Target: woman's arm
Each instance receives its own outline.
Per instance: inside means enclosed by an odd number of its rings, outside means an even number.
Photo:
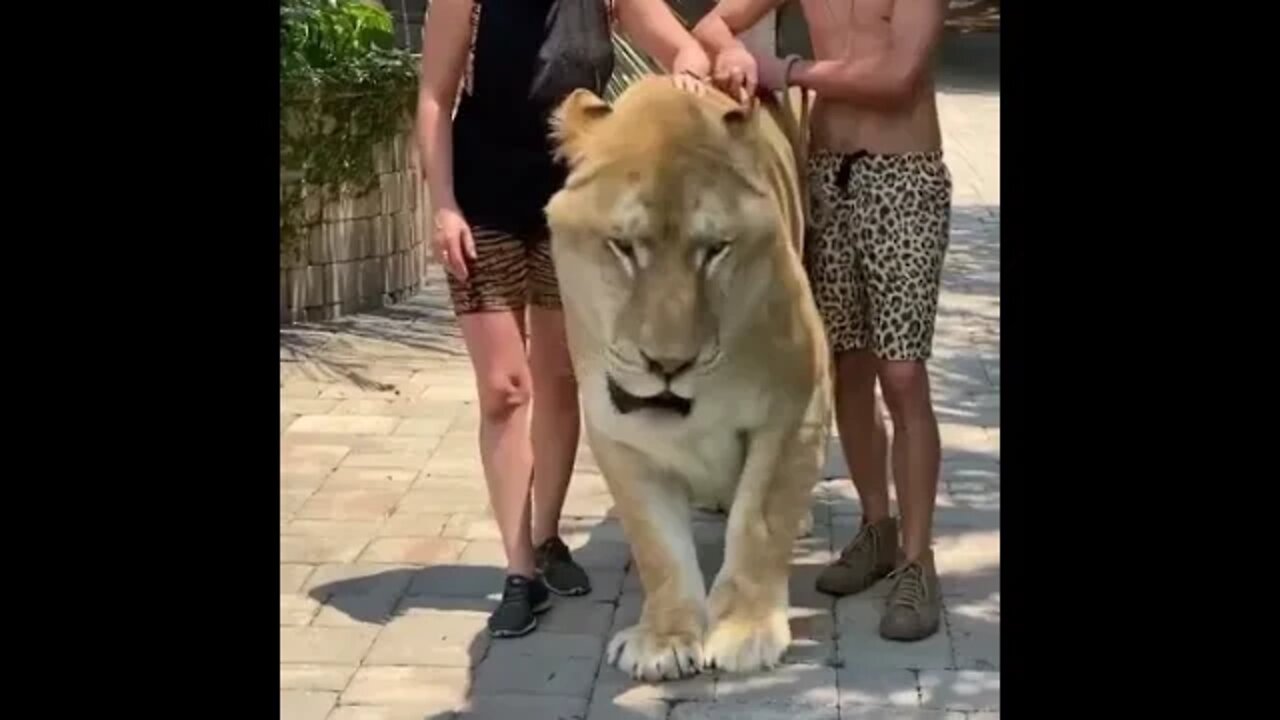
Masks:
[[[724,91],[743,101],[755,94],[759,72],[756,60],[738,36],[756,24],[768,11],[784,4],[786,0],[721,0],[707,12],[691,32],[699,42],[711,52],[714,58],[714,83]]]
[[[711,63],[702,47],[663,0],[616,0],[618,19],[624,33],[665,69],[671,73],[687,72],[704,79],[710,74]]]
[[[472,0],[435,0],[425,21],[417,112],[416,138],[433,208],[437,211],[441,209],[457,210],[452,171],[452,111],[470,47]]]
[[[451,274],[465,281],[469,273],[466,260],[475,258],[474,242],[454,195],[452,125],[452,114],[460,81],[470,49],[472,0],[434,0],[425,23],[417,114],[416,138],[433,212],[433,244],[439,259]]]

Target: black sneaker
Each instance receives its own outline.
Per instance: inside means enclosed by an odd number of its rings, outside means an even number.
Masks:
[[[548,589],[561,596],[575,596],[584,595],[592,591],[587,573],[573,561],[569,549],[559,537],[551,537],[535,549],[535,561],[539,571]]]
[[[502,600],[488,620],[489,633],[496,638],[520,637],[533,631],[537,625],[536,615],[544,612],[550,608],[551,600],[545,584],[540,579],[531,579],[517,575],[509,575],[506,580]]]

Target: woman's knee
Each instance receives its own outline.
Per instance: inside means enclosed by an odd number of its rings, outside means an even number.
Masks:
[[[482,417],[491,421],[501,421],[507,419],[513,413],[529,404],[532,397],[531,381],[526,368],[503,371],[495,371],[481,378],[478,389],[480,410]]]

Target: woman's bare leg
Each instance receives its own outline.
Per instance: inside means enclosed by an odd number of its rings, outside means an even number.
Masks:
[[[532,413],[533,479],[532,542],[536,546],[559,534],[559,523],[572,472],[579,443],[580,413],[576,380],[574,376],[566,340],[562,311],[534,306],[530,308],[530,344],[529,361],[534,398]]]
[[[525,352],[523,310],[500,311],[468,313],[459,316],[459,323],[475,370],[481,415],[479,439],[481,457],[495,520],[499,528],[507,558],[509,573],[531,578],[536,575],[530,531],[530,497],[533,456],[529,432],[530,405],[532,397],[531,375]]]

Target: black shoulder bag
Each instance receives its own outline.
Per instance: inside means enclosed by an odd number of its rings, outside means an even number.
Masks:
[[[585,88],[599,95],[603,93],[612,75],[614,64],[614,52],[612,42],[611,9],[614,0],[553,0],[546,19],[547,36],[538,54],[534,78],[530,90],[530,99],[550,105],[558,103],[575,89]]]

